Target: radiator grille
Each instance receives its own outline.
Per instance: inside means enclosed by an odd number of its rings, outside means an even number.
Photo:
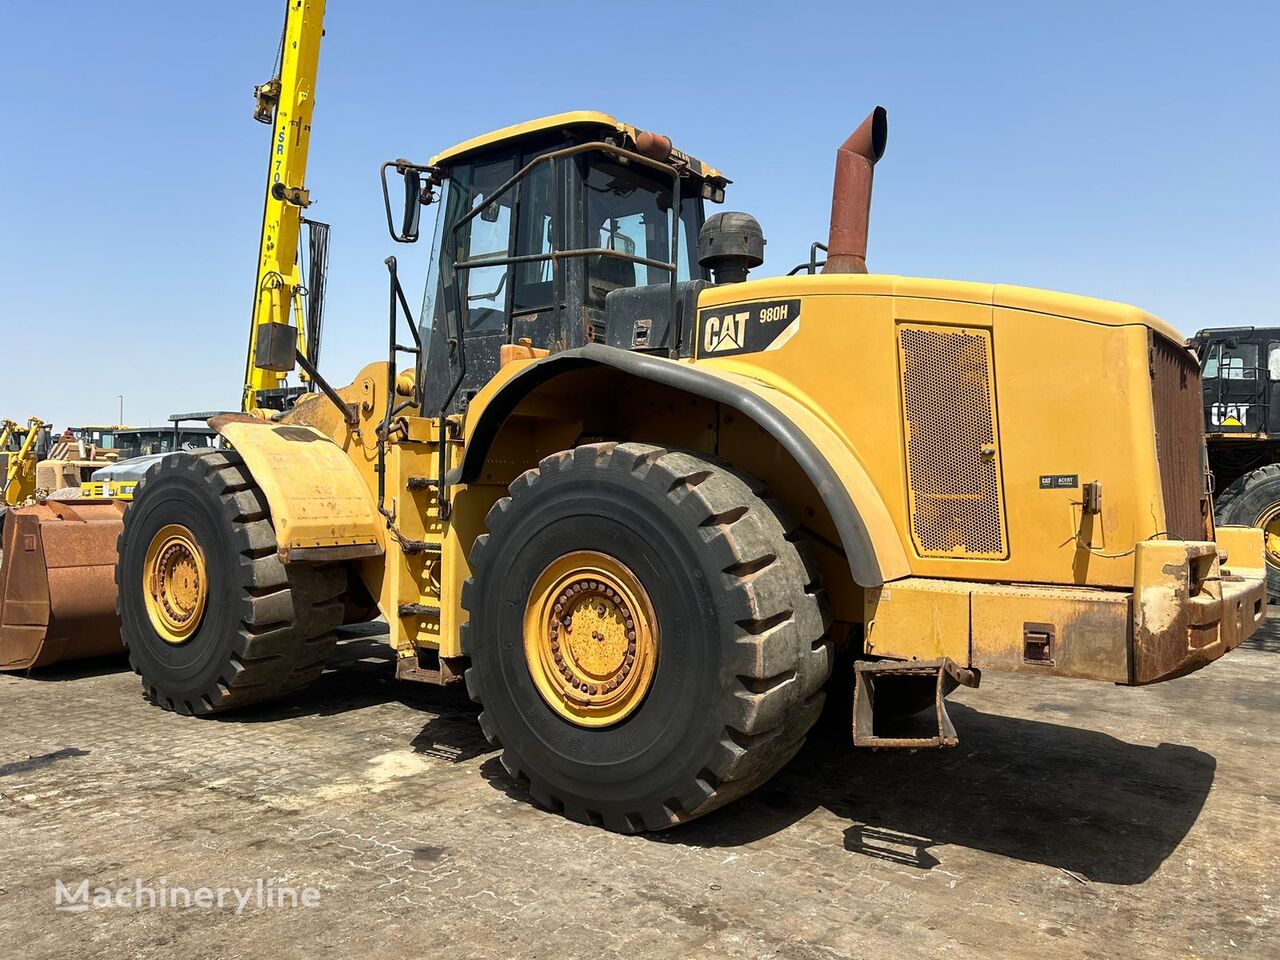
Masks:
[[[900,371],[906,435],[910,519],[915,546],[922,556],[974,558],[1003,558],[1007,555],[992,375],[992,346],[990,333],[984,329],[917,325],[899,327]]]
[[[1201,457],[1203,414],[1202,388],[1198,367],[1188,350],[1152,333],[1150,337],[1150,366],[1157,452],[1165,511],[1165,531],[1171,539],[1204,540],[1208,535],[1204,506],[1205,486]]]

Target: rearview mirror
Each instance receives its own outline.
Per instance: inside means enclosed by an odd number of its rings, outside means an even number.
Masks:
[[[433,189],[442,182],[443,172],[435,168],[413,163],[407,160],[401,159],[381,164],[381,180],[387,225],[391,237],[397,242],[412,243],[418,241],[421,210],[421,206],[435,201]],[[403,209],[398,232],[394,220],[387,176],[388,168],[392,168],[403,178],[404,192]],[[424,182],[424,172],[427,176]]]
[[[404,170],[402,174],[404,183],[404,206],[401,229],[401,235],[407,243],[418,239],[421,208],[421,176],[417,168],[409,168]]]

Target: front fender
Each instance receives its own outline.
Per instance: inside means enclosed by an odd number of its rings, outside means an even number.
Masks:
[[[216,417],[209,423],[239,453],[267,500],[283,561],[332,561],[377,556],[383,553],[382,533],[372,495],[354,463],[333,440],[313,427],[291,424],[279,424],[248,417]]]
[[[909,562],[886,507],[862,465],[847,444],[811,410],[792,397],[757,380],[737,374],[595,344],[565,351],[529,364],[487,396],[484,390],[477,398],[478,416],[468,418],[466,441],[461,464],[450,476],[450,483],[471,483],[480,476],[488,453],[501,428],[521,400],[537,388],[566,373],[595,366],[605,366],[732,407],[755,422],[788,452],[808,477],[830,515],[839,536],[855,582],[864,587],[876,587],[910,573]]]

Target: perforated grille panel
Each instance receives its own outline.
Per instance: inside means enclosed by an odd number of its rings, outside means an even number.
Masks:
[[[922,556],[973,558],[1004,558],[1007,554],[993,385],[991,335],[985,329],[906,324],[899,328],[900,371],[906,435],[910,519],[915,546]]]

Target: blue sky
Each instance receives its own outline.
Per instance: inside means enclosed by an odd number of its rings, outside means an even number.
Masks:
[[[1280,324],[1280,5],[1236,3],[667,3],[329,1],[308,179],[315,217],[333,223],[323,371],[340,384],[385,350],[385,255],[396,253],[416,303],[428,246],[395,246],[386,235],[376,169],[386,158],[425,158],[458,140],[516,121],[568,109],[597,108],[670,135],[678,146],[723,169],[734,181],[726,207],[756,214],[769,238],[764,274],[786,272],[826,230],[834,148],[876,102],[890,110],[889,149],[877,172],[869,261],[875,271],[1025,284],[1132,302],[1188,331],[1213,324]],[[160,422],[170,411],[238,406],[270,130],[251,120],[252,88],[270,73],[283,13],[282,0],[0,2],[0,417],[38,415],[59,423],[114,420],[118,393],[130,422]]]

